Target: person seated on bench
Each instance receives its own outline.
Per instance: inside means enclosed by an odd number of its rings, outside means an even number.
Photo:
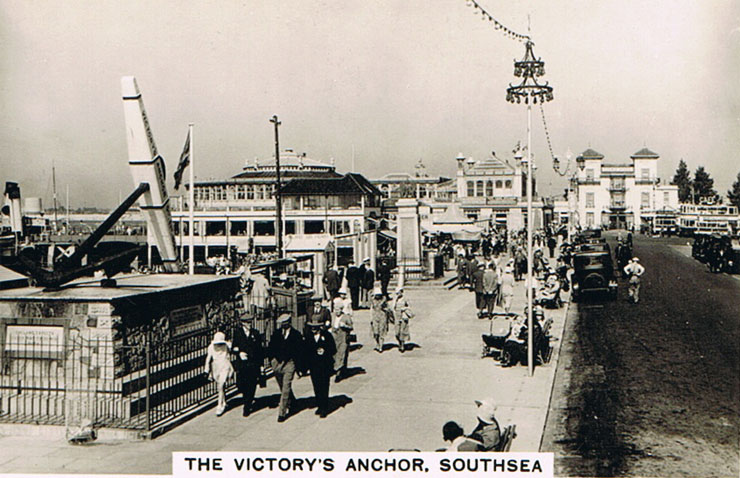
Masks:
[[[509,359],[502,362],[502,366],[507,367],[515,365],[519,363],[525,364],[527,353],[527,328],[526,324],[527,318],[526,313],[522,316],[518,317],[513,322],[509,335],[504,344],[504,352],[503,356]]]
[[[544,286],[540,290],[538,294],[538,302],[541,304],[556,306],[560,306],[557,304],[560,290],[560,283],[558,279],[557,274],[553,272],[548,276]]]
[[[501,433],[499,425],[495,417],[494,408],[492,401],[486,400],[476,400],[478,424],[469,437],[482,443],[478,451],[495,451],[500,443],[501,437]]]
[[[443,425],[443,440],[452,442],[445,451],[452,452],[478,451],[483,444],[479,441],[465,435],[462,427],[454,421],[449,421]]]

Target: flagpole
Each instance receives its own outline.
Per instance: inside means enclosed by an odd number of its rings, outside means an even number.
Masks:
[[[194,172],[193,139],[193,123],[189,123],[189,194],[188,202],[189,206],[189,220],[190,224],[189,231],[189,275],[194,275],[194,196]]]

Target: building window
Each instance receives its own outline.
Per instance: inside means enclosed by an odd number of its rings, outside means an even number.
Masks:
[[[501,180],[497,180],[496,183],[496,187],[497,189],[501,189],[503,186],[503,182]]]
[[[484,194],[484,187],[483,182],[482,180],[478,180],[476,183],[476,196],[478,197],[482,197]]]
[[[589,228],[594,226],[594,213],[592,212],[588,212],[586,215],[586,226],[589,227]]]
[[[254,221],[254,236],[275,236],[275,221]]]
[[[323,220],[308,220],[304,222],[304,233],[308,235],[309,234],[321,234],[325,233],[325,224]]]
[[[486,184],[486,196],[492,197],[494,195],[493,186],[493,182],[489,180]]]
[[[505,186],[507,189],[511,189],[512,185],[512,181],[510,180],[506,180],[505,182]]]
[[[330,234],[334,235],[349,234],[350,232],[350,225],[349,221],[335,220],[330,220],[329,227],[330,225]]]
[[[591,168],[587,169],[586,170],[586,180],[589,181],[594,181],[594,170]]]
[[[292,220],[288,220],[286,221],[285,222],[285,235],[295,235],[296,233],[296,221]]]
[[[649,209],[650,207],[650,193],[648,192],[642,192],[641,195],[641,208],[644,209]]]
[[[667,207],[668,207],[670,201],[669,198],[669,193],[668,191],[664,191],[663,194],[663,202],[664,208]]]
[[[245,198],[245,192],[246,186],[242,185],[238,185],[237,188],[236,199],[240,200],[244,200]]]
[[[594,207],[595,199],[595,193],[591,192],[587,192],[589,193],[586,193],[586,207],[588,208],[592,208]]]
[[[206,236],[224,236],[226,229],[225,221],[206,221],[205,226],[206,224]]]
[[[230,235],[237,236],[247,236],[247,221],[230,221]]]
[[[467,197],[473,197],[475,194],[475,189],[474,182],[472,181],[467,181]]]
[[[649,180],[650,178],[650,170],[647,168],[642,168],[641,171],[641,179],[644,180]]]
[[[322,209],[326,206],[325,197],[317,195],[312,195],[308,196],[303,196],[303,209]]]

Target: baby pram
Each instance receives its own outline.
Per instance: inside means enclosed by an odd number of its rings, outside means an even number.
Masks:
[[[490,356],[497,360],[499,360],[506,339],[510,332],[511,324],[516,317],[515,313],[493,313],[489,319],[490,325],[488,334],[482,334],[483,345],[482,352],[482,358]]]

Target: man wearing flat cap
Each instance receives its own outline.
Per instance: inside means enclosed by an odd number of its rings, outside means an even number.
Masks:
[[[290,413],[290,406],[296,401],[292,389],[292,382],[296,371],[300,368],[303,355],[303,338],[299,331],[292,327],[290,314],[282,314],[278,319],[276,329],[271,338],[267,351],[267,355],[270,359],[274,374],[281,392],[279,405],[278,422],[286,421]]]
[[[334,355],[336,351],[336,346],[333,337],[327,330],[325,321],[319,315],[314,315],[308,324],[309,330],[305,338],[306,365],[309,370],[317,405],[316,414],[323,418],[329,413],[329,394],[330,380],[334,367]]]
[[[249,313],[241,317],[241,326],[237,327],[233,335],[232,352],[236,355],[233,363],[236,373],[236,385],[243,398],[243,416],[247,417],[250,413],[258,381],[261,377],[261,367],[264,361],[264,353],[262,336],[258,330],[252,327],[253,318]]]

